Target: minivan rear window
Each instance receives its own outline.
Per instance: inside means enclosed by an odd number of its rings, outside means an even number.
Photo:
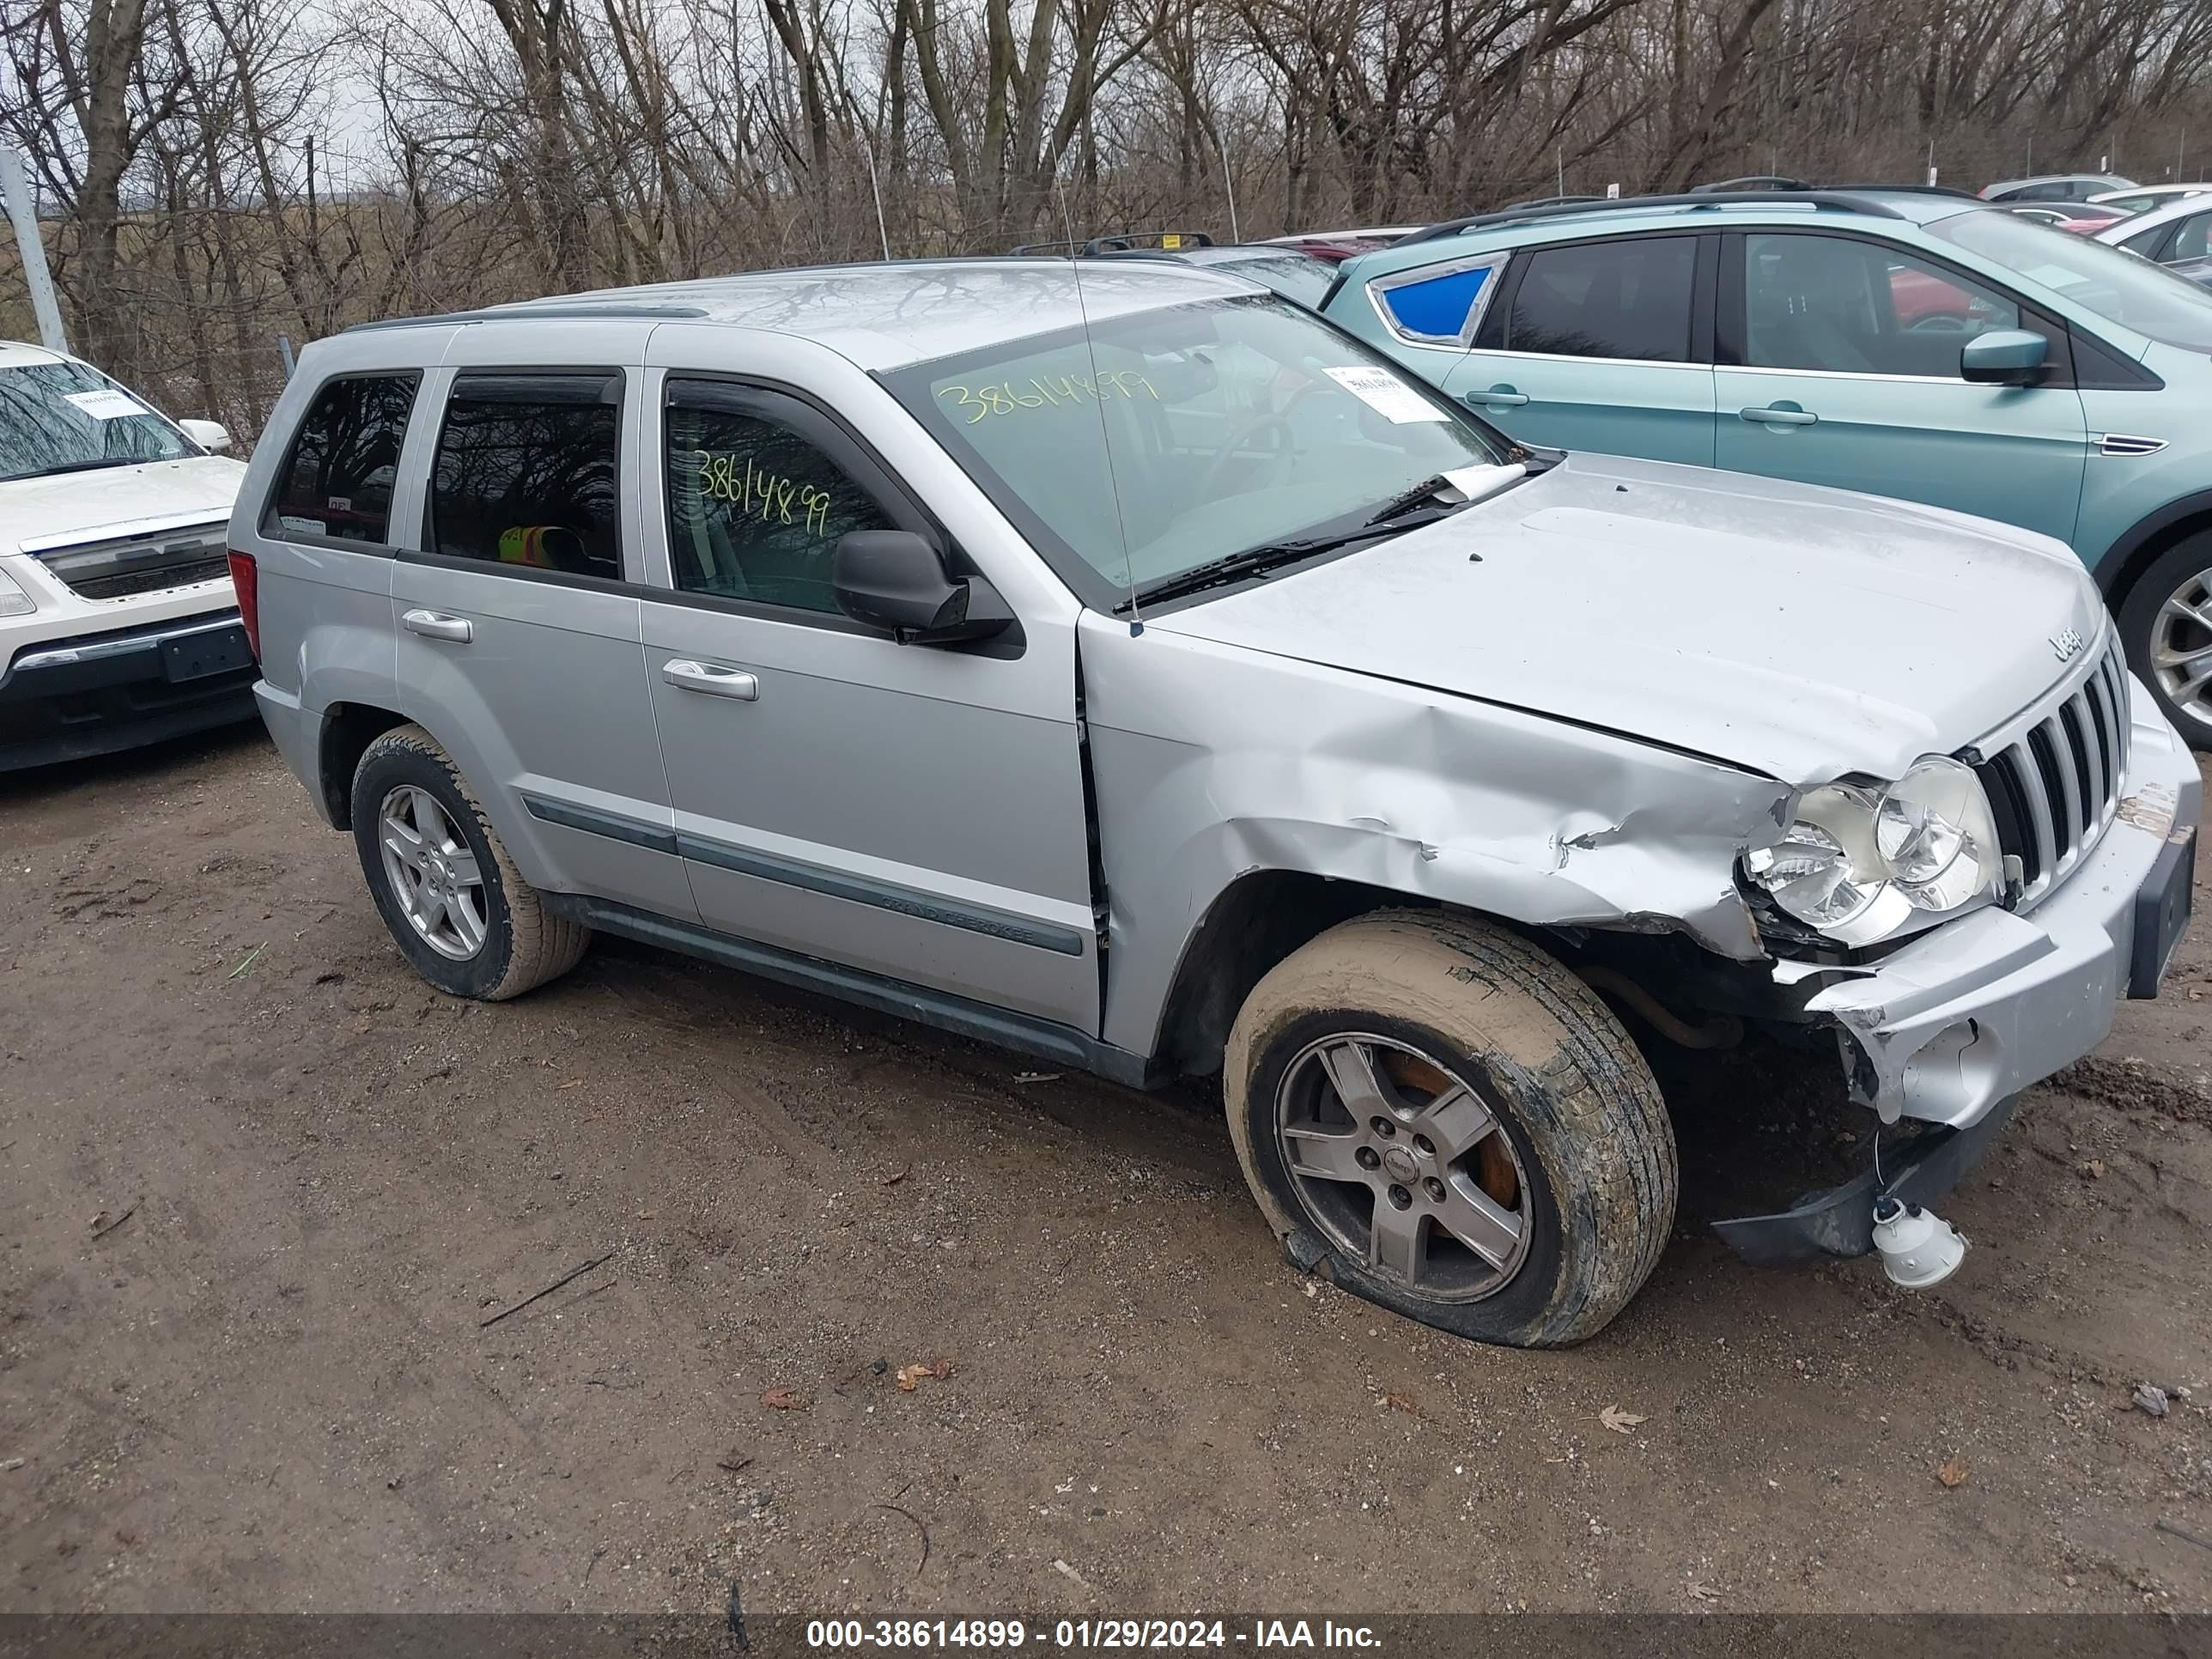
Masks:
[[[264,524],[264,532],[276,538],[301,535],[381,544],[388,543],[389,509],[402,441],[418,384],[419,374],[346,377],[329,383],[316,395],[293,441]]]
[[[457,379],[440,434],[433,474],[429,546],[437,554],[514,568],[616,580],[622,579],[617,495],[620,377],[504,374]]]

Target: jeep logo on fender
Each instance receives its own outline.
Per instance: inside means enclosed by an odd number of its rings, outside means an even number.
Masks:
[[[2062,663],[2069,660],[2082,648],[2086,642],[2084,637],[2075,629],[2070,628],[2051,637],[2049,641],[2057,657]]]

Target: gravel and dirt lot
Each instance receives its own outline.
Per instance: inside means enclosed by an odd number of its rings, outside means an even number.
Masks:
[[[1931,1293],[1893,1291],[1869,1261],[1785,1276],[1742,1267],[1702,1226],[1749,1183],[1853,1150],[1801,1100],[1806,1062],[1747,1048],[1674,1099],[1686,1163],[1680,1234],[1627,1315],[1577,1351],[1486,1351],[1382,1315],[1285,1267],[1242,1185],[1212,1091],[1148,1098],[674,958],[604,941],[570,979],[500,1007],[443,1000],[404,965],[365,894],[349,842],[316,825],[305,796],[252,728],[0,785],[0,1607],[10,1610],[720,1609],[737,1579],[749,1610],[1071,1613],[1564,1609],[2203,1609],[2212,1605],[2212,949],[2199,929],[2156,1004],[2128,1004],[2102,1054],[2035,1092],[1948,1212],[1974,1241],[1960,1275]],[[2158,1419],[2129,1404],[2141,1382],[2192,1392]]]

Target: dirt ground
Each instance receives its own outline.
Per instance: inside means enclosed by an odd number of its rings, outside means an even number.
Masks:
[[[1560,1610],[2203,1609],[2212,1606],[2212,951],[2200,928],[2157,1004],[2128,1004],[2104,1053],[2031,1096],[2000,1147],[1946,1209],[1974,1241],[1963,1272],[1932,1293],[1893,1291],[1869,1261],[1786,1275],[1743,1267],[1701,1225],[1750,1171],[1780,1168],[1841,1129],[1793,1111],[1784,1060],[1735,1057],[1676,1107],[1686,1152],[1682,1233],[1627,1315],[1578,1351],[1516,1354],[1441,1339],[1292,1273],[1257,1218],[1207,1091],[1148,1098],[674,958],[605,941],[568,981],[496,1008],[441,1000],[406,969],[365,896],[350,842],[316,825],[304,795],[253,729],[0,784],[0,1609],[718,1609],[736,1579],[754,1613]],[[2129,1407],[2140,1381],[2193,1391],[2161,1420]],[[902,1391],[901,1367],[949,1364]]]

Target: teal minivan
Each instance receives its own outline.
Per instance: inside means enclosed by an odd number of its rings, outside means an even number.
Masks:
[[[2020,525],[2066,541],[2093,570],[2118,621],[2130,662],[2192,743],[2212,748],[2212,293],[2130,254],[1946,191],[1887,187],[1717,193],[1542,204],[1445,222],[1345,263],[1323,312],[1520,441],[1757,473],[1917,501]]]

